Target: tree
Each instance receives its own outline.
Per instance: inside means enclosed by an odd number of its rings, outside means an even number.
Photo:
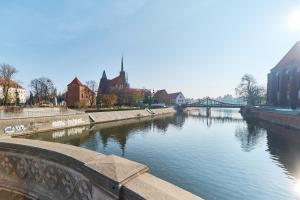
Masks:
[[[118,97],[115,95],[102,95],[101,98],[101,102],[107,107],[111,107],[115,105],[118,101]]]
[[[3,63],[4,64],[0,64],[0,78],[2,83],[3,91],[3,102],[5,105],[8,101],[9,93],[9,89],[12,87],[13,83],[12,79],[17,72],[16,68],[11,65]]]
[[[129,102],[128,102],[130,106],[139,106],[143,103],[144,97],[144,93],[141,91],[133,91],[131,92],[130,93],[129,98]]]
[[[96,81],[92,80],[88,81],[87,80],[86,84],[88,88],[87,88],[86,92],[90,107],[92,107],[94,104],[95,106],[96,100],[97,85]]]
[[[32,93],[34,94],[35,103],[46,103],[53,102],[53,100],[56,95],[56,90],[52,81],[52,80],[46,77],[43,77],[39,78],[32,80],[30,85],[32,89]]]
[[[31,107],[34,103],[34,97],[32,92],[30,90],[29,102],[28,102]]]
[[[64,100],[65,102],[65,94],[60,92],[59,92],[57,96],[57,101],[58,105],[61,105]]]
[[[261,104],[265,99],[266,93],[265,89],[262,87],[257,85],[257,83],[255,79],[252,75],[248,74],[245,74],[241,79],[241,81],[237,88],[235,88],[235,91],[238,96],[243,98],[246,100],[247,104],[248,105],[252,106],[257,104]]]

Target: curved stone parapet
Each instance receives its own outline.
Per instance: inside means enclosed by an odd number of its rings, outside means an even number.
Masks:
[[[82,200],[114,200],[118,199],[129,200],[140,200],[145,199],[162,200],[199,200],[200,198],[171,184],[164,181],[151,175],[147,166],[113,155],[105,155],[92,151],[68,145],[41,141],[11,138],[2,138],[0,141],[0,190],[12,192],[17,195],[24,195],[27,199],[52,200]]]

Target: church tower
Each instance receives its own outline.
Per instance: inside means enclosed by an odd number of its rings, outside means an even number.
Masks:
[[[109,92],[109,86],[108,81],[105,70],[104,70],[102,75],[102,79],[101,77],[100,82],[98,90],[98,94],[108,94]]]
[[[126,80],[124,68],[123,53],[122,55],[121,61],[121,65],[120,78],[121,76],[123,80]]]

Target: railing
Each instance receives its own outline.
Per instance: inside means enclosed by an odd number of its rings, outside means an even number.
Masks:
[[[219,101],[209,98],[206,98],[201,100],[200,100],[197,102],[190,104],[186,105],[189,107],[211,107],[228,108],[240,108],[246,106],[243,104],[236,104],[223,102]]]

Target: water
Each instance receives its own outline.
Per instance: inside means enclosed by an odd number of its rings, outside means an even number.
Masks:
[[[107,154],[115,154],[145,164],[150,167],[152,174],[175,184],[205,199],[255,199],[270,200],[300,199],[300,132],[273,125],[265,122],[255,123],[244,121],[236,109],[213,109],[211,118],[205,118],[205,110],[199,110],[191,111],[187,114],[160,117],[152,119],[129,120],[120,122],[101,124],[91,127],[84,127],[46,133],[41,133],[27,138],[67,143]]]

